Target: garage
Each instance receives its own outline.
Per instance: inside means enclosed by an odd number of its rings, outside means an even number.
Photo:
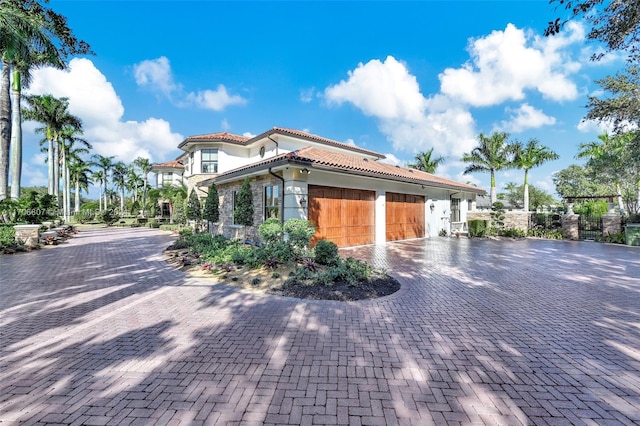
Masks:
[[[401,240],[413,238],[420,238],[425,236],[425,196],[386,192],[386,240],[389,241]]]
[[[340,247],[346,247],[373,243],[375,239],[375,192],[371,191],[314,185],[309,185],[309,203],[308,218],[316,227],[317,231],[312,240],[312,245],[321,239],[326,239],[335,243]]]

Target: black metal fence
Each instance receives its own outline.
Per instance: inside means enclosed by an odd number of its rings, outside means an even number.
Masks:
[[[579,240],[601,240],[603,236],[603,229],[602,216],[597,216],[579,215]]]

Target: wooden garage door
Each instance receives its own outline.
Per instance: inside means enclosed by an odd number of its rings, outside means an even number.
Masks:
[[[373,243],[375,239],[375,192],[371,191],[322,186],[309,185],[309,219],[316,227],[317,231],[312,240],[312,245],[322,238],[335,242],[339,247],[346,247]]]
[[[386,240],[389,241],[425,237],[425,200],[424,196],[396,193],[387,193],[386,194]]]

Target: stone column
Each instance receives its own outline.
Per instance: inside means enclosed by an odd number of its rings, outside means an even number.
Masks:
[[[602,217],[602,232],[603,236],[611,234],[617,234],[622,232],[621,216],[616,214],[608,214]]]
[[[34,247],[39,244],[40,232],[40,225],[36,224],[29,225],[14,225],[15,233],[15,240],[18,244],[23,242],[27,247]]]
[[[579,215],[573,214],[567,214],[562,217],[562,222],[563,238],[571,240],[579,240]]]

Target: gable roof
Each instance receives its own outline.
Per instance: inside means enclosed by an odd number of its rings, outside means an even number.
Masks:
[[[298,150],[283,154],[255,163],[237,168],[200,183],[200,186],[207,186],[214,182],[220,182],[234,180],[249,174],[282,165],[295,164],[305,167],[332,172],[340,172],[349,174],[417,184],[433,187],[453,189],[481,194],[487,193],[483,189],[414,169],[409,169],[363,158],[324,150],[310,146]]]

